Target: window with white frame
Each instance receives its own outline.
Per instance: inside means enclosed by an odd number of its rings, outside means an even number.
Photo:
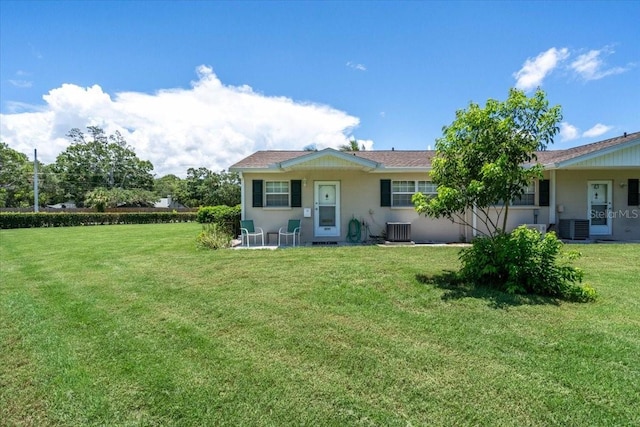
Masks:
[[[289,206],[289,181],[265,181],[265,207],[285,207]]]
[[[392,206],[397,207],[412,207],[413,205],[411,199],[416,192],[420,192],[428,196],[437,194],[437,185],[429,181],[420,181],[405,180],[401,181],[392,181]]]
[[[530,206],[535,205],[535,183],[533,182],[528,185],[524,187],[524,192],[520,198],[514,198],[511,202],[511,206]]]

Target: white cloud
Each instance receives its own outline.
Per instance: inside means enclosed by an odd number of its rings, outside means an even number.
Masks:
[[[521,90],[528,91],[541,85],[544,78],[556,68],[563,61],[570,56],[567,48],[558,49],[554,47],[544,52],[540,53],[536,58],[528,58],[520,70],[513,74],[516,79],[516,87]]]
[[[560,131],[559,135],[562,142],[574,140],[580,138],[591,138],[598,137],[610,131],[614,127],[598,123],[586,131],[581,133],[577,127],[566,122],[560,122]]]
[[[362,148],[366,151],[370,151],[373,150],[373,146],[374,144],[373,140],[369,140],[357,139],[358,146]]]
[[[570,141],[576,139],[580,136],[578,128],[566,122],[560,122],[560,137],[561,141]]]
[[[347,68],[348,67],[359,71],[366,71],[367,69],[365,65],[357,63],[355,63],[351,61],[350,61],[346,63]]]
[[[620,74],[628,70],[630,67],[618,67],[606,68],[605,63],[602,58],[602,55],[609,55],[615,52],[607,48],[605,48],[600,50],[591,50],[587,53],[580,55],[570,64],[570,68],[586,81],[597,80],[610,75]]]
[[[32,82],[27,80],[9,79],[9,83],[15,87],[20,88],[27,88],[32,87]]]
[[[165,89],[153,94],[134,92],[117,93],[112,97],[96,85],[86,88],[71,84],[64,84],[43,96],[46,105],[33,110],[0,115],[0,133],[2,140],[15,149],[29,155],[37,148],[39,159],[45,163],[52,163],[58,154],[70,144],[65,135],[74,127],[85,130],[88,125],[102,126],[108,134],[119,130],[141,159],[152,161],[157,177],[170,173],[184,176],[189,167],[206,167],[216,171],[224,169],[244,157],[258,150],[275,149],[296,150],[313,143],[319,148],[337,147],[348,142],[348,136],[359,123],[359,119],[329,106],[297,102],[285,97],[269,97],[255,92],[248,85],[237,87],[224,85],[208,66],[199,66],[197,70],[198,78],[189,89]]]
[[[591,138],[600,136],[614,128],[600,123],[599,123],[594,126],[582,134],[583,137]]]
[[[33,82],[25,77],[30,77],[31,73],[22,70],[18,70],[15,74],[16,78],[12,79],[8,79],[8,82],[13,86],[19,88],[29,88],[33,86]]]

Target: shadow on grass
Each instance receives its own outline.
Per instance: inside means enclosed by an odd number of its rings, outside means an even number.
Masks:
[[[556,298],[534,295],[511,294],[494,289],[487,286],[481,286],[468,283],[462,280],[455,271],[445,270],[440,274],[430,275],[416,274],[416,280],[421,283],[434,286],[445,291],[441,298],[445,301],[455,300],[465,298],[474,298],[487,300],[489,307],[497,309],[507,309],[511,307],[525,305],[560,305],[560,301]]]

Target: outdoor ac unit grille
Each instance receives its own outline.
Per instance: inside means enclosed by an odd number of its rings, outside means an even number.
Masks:
[[[558,232],[560,238],[575,240],[584,240],[589,238],[589,220],[567,219],[562,219],[559,221]]]
[[[387,241],[394,242],[407,242],[411,241],[411,223],[387,223],[386,226]]]

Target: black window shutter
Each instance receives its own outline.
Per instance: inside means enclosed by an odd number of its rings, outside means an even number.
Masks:
[[[550,202],[550,181],[548,180],[540,180],[539,183],[539,206],[549,206]]]
[[[302,180],[291,180],[291,207],[302,207]]]
[[[628,206],[640,206],[640,184],[639,186],[640,180],[638,179],[628,179]]]
[[[263,207],[263,180],[254,180],[252,181],[253,193],[253,199],[252,197],[253,202],[252,206],[255,207]]]
[[[380,181],[380,206],[385,207],[391,206],[391,180],[385,179]]]

